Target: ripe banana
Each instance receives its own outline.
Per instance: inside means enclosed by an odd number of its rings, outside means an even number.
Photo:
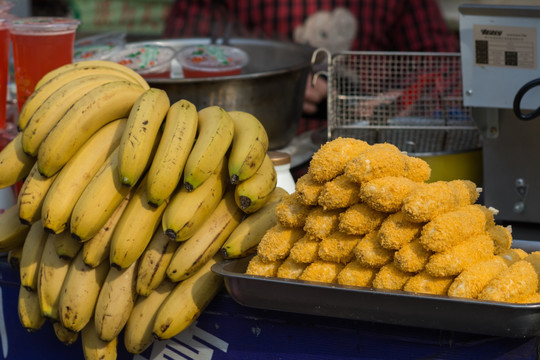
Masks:
[[[38,272],[40,262],[47,236],[40,221],[37,221],[32,225],[24,242],[21,258],[20,269],[20,282],[22,286],[31,291],[35,291],[37,288]]]
[[[109,265],[105,262],[94,269],[85,264],[82,259],[82,252],[77,257],[73,259],[63,284],[59,300],[59,317],[62,324],[66,328],[76,332],[81,331],[92,318],[98,296],[109,269]]]
[[[37,163],[41,174],[48,177],[58,172],[73,156],[78,149],[100,128],[111,121],[128,116],[133,105],[139,96],[145,91],[142,87],[126,81],[114,81],[102,85],[89,91],[73,104],[52,129],[39,147]]]
[[[53,240],[55,247],[55,249],[59,257],[63,259],[73,259],[78,254],[83,244],[72,237],[69,231],[65,231],[58,234],[50,234]]]
[[[110,246],[112,235],[117,224],[129,201],[132,192],[130,192],[121,202],[119,206],[114,211],[105,224],[98,232],[98,233],[89,240],[84,242],[82,250],[83,254],[83,261],[88,265],[92,267],[96,267],[104,261],[108,260],[110,252]]]
[[[50,131],[63,115],[71,106],[85,94],[91,90],[106,83],[122,80],[120,77],[109,75],[93,75],[82,77],[74,80],[64,85],[48,97],[38,109],[34,112],[24,130],[22,139],[23,151],[27,154],[33,156],[37,156],[39,147]]]
[[[37,293],[39,300],[39,304],[42,314],[47,318],[57,321],[59,321],[59,300],[64,281],[66,277],[72,261],[68,259],[63,259],[59,257],[56,251],[54,243],[53,236],[49,235],[45,244],[39,266],[38,275]]]
[[[104,126],[93,135],[82,146],[66,164],[58,174],[51,186],[46,196],[43,204],[41,213],[43,225],[47,231],[54,233],[59,233],[65,230],[67,226],[75,204],[87,185],[103,164],[107,158],[114,150],[118,145],[126,124],[126,119],[118,119]]]
[[[46,100],[50,96],[61,87],[71,81],[90,75],[113,75],[138,85],[145,89],[149,87],[145,80],[138,74],[125,66],[114,69],[109,66],[85,64],[88,66],[68,69],[58,68],[48,73],[39,81],[30,97],[25,102],[18,117],[18,127],[21,131],[25,129],[31,117],[34,113]],[[125,71],[126,67],[129,71]]]
[[[159,286],[166,277],[166,270],[169,265],[173,255],[180,243],[169,239],[169,238],[161,229],[157,229],[154,234],[150,242],[139,260],[139,264],[137,272],[136,285],[136,290],[139,295],[147,296]]]
[[[158,206],[166,199],[170,197],[177,186],[180,183],[183,169],[195,141],[198,123],[198,117],[195,105],[186,100],[180,100],[172,105],[169,110],[160,142],[148,172],[148,197],[151,204]]]
[[[19,217],[21,222],[28,224],[32,224],[41,219],[42,206],[45,198],[56,176],[46,177],[39,173],[37,163],[33,167],[23,183],[18,196],[17,201],[19,208]]]
[[[162,123],[169,109],[170,101],[165,91],[155,88],[151,88],[143,93],[137,100],[130,111],[125,130],[122,136],[119,146],[119,172],[122,183],[129,186],[133,186],[137,183],[150,162],[153,149],[158,138],[158,134]]]
[[[128,319],[137,297],[135,288],[136,274],[138,263],[135,262],[125,269],[117,269],[111,266],[99,294],[95,307],[94,321],[96,330],[99,338],[104,341],[111,341],[115,339],[124,327]]]
[[[67,64],[57,68],[44,75],[38,82],[35,87],[35,91],[43,85],[59,75],[62,74],[68,73],[75,70],[99,68],[105,71],[106,70],[114,71],[119,74],[123,74],[137,83],[143,88],[148,89],[149,85],[143,77],[135,71],[128,67],[117,63],[113,61],[101,60],[88,60]]]
[[[200,186],[189,193],[185,188],[181,187],[173,194],[166,209],[165,209],[162,220],[162,226],[163,230],[171,240],[184,241],[191,237],[216,207],[222,198],[227,188],[227,173],[226,162],[222,161],[211,176]]]
[[[19,208],[17,204],[15,204],[2,213],[0,215],[0,252],[6,252],[24,245],[26,237],[30,229],[28,225],[21,223],[19,219]]]
[[[133,354],[140,354],[145,350],[153,343],[154,339],[152,334],[155,317],[158,310],[165,299],[172,291],[176,284],[166,278],[158,287],[147,296],[139,296],[134,306],[124,329],[124,344],[127,351]]]
[[[13,185],[27,176],[31,170],[35,163],[35,158],[32,157],[25,154],[22,148],[22,134],[20,131],[0,152],[0,189]]]
[[[67,346],[71,345],[77,341],[79,333],[78,332],[74,332],[66,328],[58,321],[54,321],[53,324],[53,329],[57,338],[65,345]]]
[[[225,241],[231,233],[238,225],[243,217],[243,213],[235,204],[233,192],[229,191],[220,202],[214,211],[209,215],[207,219],[191,238],[185,241],[175,252],[167,269],[167,275],[171,280],[176,281],[187,279],[200,269],[205,263],[217,253]]]
[[[256,251],[257,246],[266,231],[278,223],[275,210],[282,198],[288,195],[287,191],[280,187],[276,187],[272,193],[267,203],[256,212],[246,217],[234,230],[227,239],[221,249],[221,255],[226,259],[243,257],[251,253]]]
[[[249,113],[241,111],[228,111],[234,123],[234,135],[228,160],[228,167],[231,184],[236,184],[245,180],[252,176],[262,164],[268,148],[268,135],[263,125],[256,117]]]
[[[109,261],[112,266],[123,269],[128,267],[140,257],[150,241],[154,233],[161,223],[163,213],[167,205],[167,201],[163,203],[158,207],[151,206],[148,202],[146,188],[147,176],[140,183],[136,191],[128,203],[112,235],[110,249]]]
[[[115,338],[111,341],[102,341],[99,337],[94,321],[90,321],[81,332],[81,340],[84,358],[86,360],[117,360],[117,338]]]
[[[198,136],[185,164],[184,173],[184,185],[188,191],[192,191],[202,184],[212,173],[217,167],[220,161],[225,158],[226,153],[232,141],[234,133],[234,123],[230,116],[225,110],[218,106],[210,106],[198,111]]]
[[[92,238],[101,229],[118,206],[130,191],[130,188],[121,184],[118,169],[118,151],[114,150],[109,156],[105,162],[88,184],[77,201],[73,209],[70,224],[71,235],[80,241],[84,242]]]
[[[250,214],[255,212],[258,210],[267,202],[270,195],[277,185],[277,174],[273,164],[267,153],[262,164],[253,176],[236,185],[235,190],[235,199],[237,204],[245,213]]]
[[[42,327],[45,322],[45,318],[40,311],[37,293],[33,291],[27,289],[21,285],[19,289],[18,304],[18,311],[19,319],[21,324],[27,331],[31,333],[37,331]]]
[[[20,260],[22,252],[22,248],[24,244],[8,251],[8,253],[7,260],[9,264],[13,269],[18,270],[20,269]]]
[[[195,321],[221,288],[223,281],[222,277],[212,272],[211,268],[216,262],[220,260],[220,256],[214,256],[207,260],[205,264],[191,277],[177,284],[173,290],[161,305],[155,317],[153,331],[154,336],[158,339],[168,339],[178,334]]]

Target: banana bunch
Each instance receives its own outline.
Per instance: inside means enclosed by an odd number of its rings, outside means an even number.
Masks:
[[[287,192],[276,186],[276,173],[268,154],[268,135],[259,120],[249,113],[212,106],[200,109],[184,98],[172,104],[164,90],[149,87],[145,80],[129,68],[107,61],[85,61],[63,66],[45,75],[23,107],[18,122],[19,133],[0,153],[0,188],[22,183],[16,204],[0,215],[0,251],[8,253],[21,278],[18,308],[21,323],[29,332],[51,323],[58,339],[68,346],[80,337],[85,359],[115,358],[121,335],[126,349],[133,354],[141,353],[156,339],[168,339],[178,334],[193,322],[221,288],[222,280],[210,270],[212,265],[224,258],[244,256],[256,246],[263,233],[275,223],[275,206]]]

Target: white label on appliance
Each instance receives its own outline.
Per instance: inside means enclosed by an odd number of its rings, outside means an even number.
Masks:
[[[475,59],[475,64],[481,66],[491,66],[533,69],[537,68],[537,37],[536,28],[532,27],[501,26],[491,25],[482,25],[474,24],[473,28]]]

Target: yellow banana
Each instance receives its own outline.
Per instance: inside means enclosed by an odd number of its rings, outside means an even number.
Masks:
[[[53,240],[55,247],[55,249],[59,257],[65,259],[73,259],[78,253],[82,247],[82,243],[72,237],[69,231],[65,231],[58,234],[50,234]]]
[[[153,343],[154,339],[152,334],[155,317],[158,310],[165,299],[171,292],[176,284],[166,278],[158,287],[147,296],[139,296],[133,308],[124,330],[124,344],[127,351],[133,354],[140,354],[145,350]]]
[[[24,245],[26,237],[31,227],[26,224],[21,223],[19,219],[19,208],[17,204],[15,204],[2,213],[0,215],[0,252],[6,252]]]
[[[245,213],[250,214],[255,212],[258,210],[267,202],[270,195],[277,185],[277,174],[273,164],[267,153],[262,164],[253,176],[236,185],[235,190],[235,199],[237,204]]]
[[[125,72],[125,67],[119,67],[115,70],[109,66],[102,66],[107,64],[103,64],[99,65],[95,64],[90,67],[88,62],[84,67],[77,66],[76,68],[58,68],[48,73],[39,81],[30,97],[25,101],[18,118],[18,127],[21,131],[25,129],[31,117],[34,113],[46,100],[50,96],[61,87],[71,81],[89,75],[113,75],[138,85],[145,89],[149,87],[145,80],[141,78],[139,74],[128,68],[130,70]]]
[[[33,167],[23,183],[18,196],[17,201],[19,208],[19,215],[20,221],[27,224],[31,224],[41,219],[42,206],[45,198],[56,176],[46,177],[39,173],[37,163]]]
[[[145,177],[140,183],[137,190],[129,201],[126,208],[121,216],[112,236],[111,240],[109,260],[111,265],[118,268],[127,268],[140,257],[150,241],[155,231],[161,223],[162,215],[167,205],[167,202],[162,203],[159,207],[149,205],[146,189],[147,178]]]
[[[126,81],[114,81],[99,86],[89,91],[73,104],[52,129],[39,147],[37,163],[41,174],[48,176],[55,174],[72,158],[75,153],[96,131],[106,124],[117,119],[127,117],[133,105],[137,99],[145,90],[139,86]]]
[[[130,111],[125,130],[122,136],[119,146],[119,172],[122,183],[129,186],[133,186],[137,183],[152,159],[151,158],[152,152],[158,139],[158,134],[162,123],[169,109],[170,101],[165,91],[155,88],[150,88],[143,93],[137,100]]]
[[[92,318],[99,293],[109,270],[109,265],[105,262],[94,269],[85,264],[82,259],[82,252],[74,259],[73,259],[63,284],[59,300],[59,318],[63,326],[75,332],[81,331]]]
[[[174,253],[180,244],[179,242],[173,241],[160,229],[157,229],[147,247],[139,260],[139,264],[137,272],[136,285],[136,290],[139,295],[147,296],[159,286],[166,277],[166,270],[171,260]]]
[[[70,224],[70,230],[73,236],[80,241],[84,242],[92,238],[101,229],[118,206],[130,191],[130,188],[122,185],[120,179],[118,171],[118,151],[114,150],[109,156],[105,162],[88,184],[77,201],[73,209]]]
[[[31,291],[35,291],[37,288],[39,266],[45,243],[47,239],[47,236],[40,221],[37,221],[32,225],[24,242],[21,256],[20,271],[20,281],[21,285]]]
[[[189,192],[183,187],[178,188],[171,198],[167,207],[164,212],[162,220],[162,229],[171,240],[184,241],[191,237],[194,233],[202,224],[218,204],[226,190],[227,186],[227,173],[226,162],[222,161],[211,176],[203,184],[193,191]]]
[[[21,285],[19,289],[18,304],[18,313],[20,322],[23,327],[29,332],[34,332],[38,330],[42,327],[46,320],[40,310],[37,293],[33,291],[27,289]]]
[[[35,87],[36,90],[43,86],[43,85],[61,74],[68,73],[75,70],[99,68],[103,71],[114,71],[114,73],[123,74],[137,83],[143,88],[148,89],[149,85],[143,77],[131,68],[115,62],[106,60],[88,60],[84,61],[81,61],[64,65],[53,70],[43,76],[38,82]]]
[[[22,252],[22,248],[24,244],[22,245],[12,249],[8,251],[7,261],[13,269],[19,270],[20,268],[20,261]]]
[[[58,321],[54,321],[53,324],[53,329],[57,338],[65,345],[67,346],[71,345],[77,341],[79,333],[78,332],[74,332],[66,328]]]
[[[256,251],[257,246],[266,231],[278,223],[275,211],[276,207],[283,197],[288,195],[287,191],[280,187],[276,187],[272,193],[267,203],[256,212],[247,216],[234,230],[226,240],[221,249],[221,255],[226,259],[243,257],[251,253]]]
[[[23,131],[22,143],[24,152],[32,156],[37,156],[39,147],[50,131],[63,115],[71,106],[85,94],[91,90],[106,83],[122,80],[120,77],[109,75],[93,75],[81,77],[66,84],[50,95],[34,113]]]
[[[130,192],[121,202],[119,206],[114,211],[105,224],[90,240],[84,242],[82,250],[83,254],[83,261],[88,265],[92,267],[96,267],[104,261],[108,260],[110,252],[110,245],[113,232],[130,199],[132,192]]]
[[[100,129],[87,141],[83,145],[67,163],[58,174],[46,196],[43,204],[41,213],[43,225],[48,232],[59,233],[65,230],[67,226],[75,204],[87,185],[103,164],[107,158],[117,147],[125,127],[126,119],[118,119],[104,126]]]
[[[173,290],[161,305],[155,317],[153,331],[154,336],[158,339],[168,339],[178,334],[194,322],[214,297],[220,289],[223,283],[222,277],[212,272],[211,268],[216,262],[220,260],[220,256],[214,256],[207,260],[200,269],[189,278],[177,284]]]
[[[238,225],[242,219],[243,213],[235,204],[233,192],[229,191],[220,202],[216,208],[193,236],[184,242],[175,252],[167,269],[167,276],[174,281],[180,281],[188,278],[196,272],[211,258],[217,253],[225,241],[231,233]]]
[[[117,269],[111,266],[100,292],[95,308],[94,320],[97,333],[99,338],[104,341],[111,341],[116,338],[124,327],[128,319],[137,297],[135,288],[137,265],[139,263],[135,262],[125,269]]]
[[[27,176],[31,170],[35,163],[35,158],[31,157],[24,153],[22,146],[22,134],[20,131],[0,152],[0,189],[8,187],[13,185]]]
[[[212,173],[217,167],[220,161],[225,158],[226,153],[230,146],[234,133],[234,123],[230,116],[225,110],[218,106],[210,106],[198,111],[198,134],[197,138],[185,164],[184,173],[184,185],[188,191],[192,191],[202,184]]]
[[[263,125],[256,117],[249,113],[241,111],[228,111],[234,123],[234,135],[228,160],[228,167],[231,184],[236,184],[245,180],[252,176],[261,165],[268,149],[269,142],[267,133]]]
[[[157,206],[170,197],[177,186],[180,182],[183,170],[194,143],[198,124],[198,117],[195,105],[186,100],[180,100],[172,105],[169,110],[160,142],[148,172],[148,197],[151,204]]]
[[[59,257],[56,251],[54,243],[53,235],[49,235],[46,241],[39,266],[38,276],[37,291],[41,311],[45,317],[59,322],[59,300],[64,281],[66,277],[71,264],[72,260],[68,259],[63,259]]]
[[[104,341],[100,339],[95,325],[94,321],[90,321],[81,332],[81,340],[84,358],[86,360],[117,360],[117,337],[110,341]]]

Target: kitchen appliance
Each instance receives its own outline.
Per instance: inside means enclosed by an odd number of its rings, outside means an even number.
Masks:
[[[540,7],[529,6],[479,5],[464,4],[459,7],[459,24],[463,86],[463,102],[465,106],[470,107],[473,118],[477,124],[483,140],[483,200],[485,205],[498,209],[496,220],[529,224],[540,224],[540,168],[536,160],[540,153],[540,118],[538,109],[540,105],[540,76],[539,64],[540,52],[539,42],[540,31]]]

